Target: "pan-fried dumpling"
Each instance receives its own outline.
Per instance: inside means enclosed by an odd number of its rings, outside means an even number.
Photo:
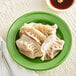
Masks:
[[[46,25],[39,23],[32,23],[26,24],[25,22],[24,26],[21,27],[19,34],[20,38],[16,41],[16,44],[20,52],[21,53],[28,57],[33,59],[37,57],[41,57],[42,62],[43,61],[46,60],[50,60],[54,58],[63,48],[64,42],[65,41],[60,39],[56,36],[56,32],[57,26],[56,24],[51,26],[50,25]]]
[[[21,38],[17,40],[16,43],[17,46],[20,52],[21,53],[30,58],[34,59],[36,57],[41,57],[42,56],[41,47],[38,43],[29,37],[25,35],[23,35],[20,37]]]
[[[44,60],[42,61],[47,60],[53,59],[63,48],[64,42],[64,41],[59,39],[55,34],[48,36],[42,45],[41,49],[43,56],[42,54],[41,60]]]
[[[33,39],[41,45],[44,41],[46,38],[46,36],[42,33],[33,27],[28,26],[24,25],[26,26],[22,26],[19,33],[20,36],[23,34],[27,35]]]
[[[47,37],[52,34],[55,33],[56,33],[57,25],[56,24],[52,26],[48,25],[44,25],[40,23],[34,24],[35,26],[34,27],[41,32]]]

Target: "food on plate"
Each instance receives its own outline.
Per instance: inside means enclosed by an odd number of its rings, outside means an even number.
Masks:
[[[20,30],[20,34],[19,32],[20,36],[23,34],[27,35],[33,39],[41,45],[44,41],[46,38],[46,36],[44,34],[37,30],[33,27],[32,27],[25,25],[26,26],[22,26]]]
[[[20,30],[19,35],[20,37],[17,41],[16,39],[16,44],[19,50],[19,52],[23,54],[28,57],[33,59],[37,57],[41,57],[42,62],[43,61],[46,60],[50,60],[54,58],[58,53],[59,55],[59,53],[63,48],[64,44],[64,40],[61,40],[61,39],[57,37],[56,33],[56,29],[58,28],[56,24],[51,26],[47,24],[48,25],[46,25],[39,23],[31,23],[27,24],[23,24],[25,25],[21,27]]]
[[[35,26],[34,27],[41,32],[47,37],[53,33],[55,33],[57,28],[57,25],[56,24],[52,26],[46,25],[44,25],[40,23],[41,24],[37,23],[39,24],[35,24],[37,25]]]
[[[53,34],[53,35],[48,36],[42,45],[41,49],[43,56],[42,54],[41,60],[44,60],[42,61],[47,60],[53,59],[63,48],[64,42],[64,41],[59,39],[56,35],[57,34]]]
[[[20,52],[21,53],[33,59],[33,58],[37,57],[41,57],[42,56],[41,47],[38,43],[26,35],[22,35],[20,38],[20,40],[19,38],[16,42],[18,48]]]

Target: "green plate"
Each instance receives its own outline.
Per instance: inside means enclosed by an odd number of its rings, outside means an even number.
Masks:
[[[7,47],[10,55],[13,59],[14,60],[19,64],[24,67],[29,69],[34,70],[40,71],[47,70],[54,68],[62,63],[66,58],[70,51],[72,43],[72,38],[71,33],[68,26],[65,22],[64,20],[63,20],[59,17],[53,14],[45,12],[41,12],[40,11],[36,12],[33,12],[25,14],[17,19],[12,25],[9,30],[8,32],[6,42],[7,40]],[[29,22],[34,22],[38,23],[49,24],[51,25],[56,24],[58,25],[57,33],[58,37],[59,37],[65,41],[65,44],[63,49],[53,60],[45,61],[41,61],[40,58],[32,59],[29,58],[19,53],[18,49],[15,43],[16,41],[19,37],[18,33],[19,33],[20,28],[25,24],[23,23],[31,23]]]

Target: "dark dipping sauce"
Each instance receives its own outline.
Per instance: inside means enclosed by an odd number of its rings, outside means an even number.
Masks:
[[[58,1],[56,0],[50,0],[50,2],[52,5],[54,7],[58,9],[59,9],[63,10],[68,8],[73,4],[74,0],[63,0],[63,2],[62,3],[58,3]]]

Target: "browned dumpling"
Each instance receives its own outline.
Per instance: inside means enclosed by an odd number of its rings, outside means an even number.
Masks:
[[[63,48],[64,42],[64,41],[59,39],[55,34],[48,36],[42,45],[41,49],[43,56],[42,54],[41,60],[44,60],[42,61],[47,60],[53,59]]]
[[[25,35],[23,35],[20,37],[21,38],[17,40],[16,43],[17,46],[20,52],[21,53],[28,57],[33,59],[33,58],[37,57],[41,57],[42,56],[41,47],[38,43],[31,38]]]
[[[38,23],[33,25],[36,25],[34,27],[41,32],[47,37],[50,35],[51,35],[56,32],[57,26],[56,24],[52,26],[48,25],[45,25]]]
[[[25,26],[27,25],[23,26],[22,26],[19,33],[20,37],[23,33],[24,34],[30,37],[40,44],[41,45],[44,41],[46,38],[46,36],[42,33],[33,27],[29,26]]]
[[[42,62],[43,61],[46,60],[50,60],[54,58],[63,48],[64,44],[64,40],[62,40],[56,36],[56,32],[57,26],[56,24],[51,26],[50,25],[46,25],[39,23],[30,23],[28,24],[23,24],[25,25],[21,27],[19,34],[20,38],[16,41],[16,44],[20,52],[21,53],[28,57],[33,59],[37,57],[41,57]]]

